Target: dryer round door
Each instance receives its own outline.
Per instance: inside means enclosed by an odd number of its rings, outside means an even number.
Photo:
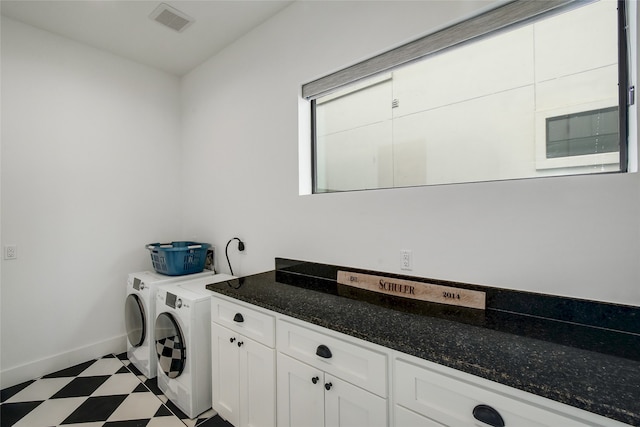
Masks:
[[[158,315],[155,324],[155,342],[159,368],[170,378],[176,378],[181,375],[184,369],[186,361],[186,344],[184,340],[184,336],[175,318],[170,313],[164,312]]]
[[[125,304],[125,323],[128,341],[134,347],[138,347],[143,344],[146,334],[146,328],[145,321],[146,315],[144,305],[138,295],[134,294],[129,294],[126,299]]]

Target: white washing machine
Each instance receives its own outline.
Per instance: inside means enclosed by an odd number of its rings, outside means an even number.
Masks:
[[[129,274],[127,282],[127,294],[125,302],[125,324],[127,336],[127,357],[136,368],[146,377],[150,379],[157,376],[157,358],[155,348],[154,329],[157,287],[163,284],[181,282],[202,277],[211,277],[216,273],[207,270],[205,272],[182,276],[169,276],[149,271],[145,271]]]
[[[211,308],[210,298],[213,293],[205,289],[207,284],[234,279],[236,277],[223,274],[219,274],[206,278],[201,278],[187,282],[163,285],[158,288],[157,297],[155,329],[156,350],[158,359],[157,381],[159,390],[190,418],[194,418],[211,407],[211,320],[210,316]]]

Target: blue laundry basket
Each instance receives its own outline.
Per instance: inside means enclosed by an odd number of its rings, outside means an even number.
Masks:
[[[156,272],[171,276],[177,276],[198,273],[203,271],[205,265],[207,250],[211,245],[206,243],[202,243],[187,241],[178,241],[169,243],[152,243],[145,246],[150,252],[152,263]]]

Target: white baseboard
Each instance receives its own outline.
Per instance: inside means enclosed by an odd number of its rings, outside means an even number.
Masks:
[[[122,335],[107,340],[71,350],[67,352],[58,354],[4,370],[0,372],[0,389],[4,389],[57,371],[63,369],[109,354],[119,354],[126,351],[126,335]]]

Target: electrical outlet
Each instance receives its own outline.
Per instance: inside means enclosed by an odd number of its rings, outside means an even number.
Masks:
[[[401,260],[400,268],[403,270],[412,270],[412,251],[410,250],[405,249],[400,251],[401,256]]]
[[[10,260],[17,259],[17,246],[15,245],[5,245],[4,250],[4,259],[6,260]]]

